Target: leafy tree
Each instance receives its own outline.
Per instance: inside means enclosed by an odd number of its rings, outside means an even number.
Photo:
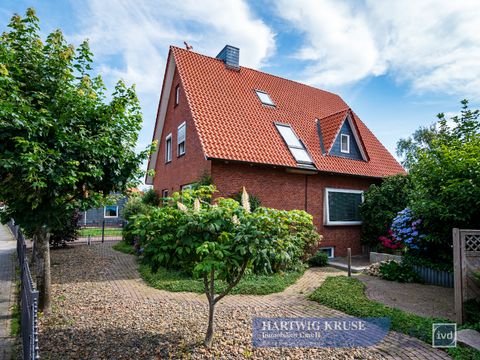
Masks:
[[[40,36],[39,21],[33,9],[28,9],[24,18],[14,14],[9,24],[10,30],[2,34],[0,40],[0,198],[6,202],[7,208],[3,215],[3,222],[11,216],[34,239],[34,264],[40,296],[40,307],[48,312],[50,301],[49,233],[53,229],[57,229],[71,219],[76,209],[84,209],[98,206],[104,196],[112,192],[124,192],[140,174],[139,166],[148,153],[136,154],[134,150],[142,121],[140,107],[134,90],[119,80],[109,101],[105,94],[106,90],[100,76],[92,77],[92,55],[86,41],[77,48],[67,44],[60,30],[54,31],[43,42]]]
[[[362,242],[374,248],[379,242],[379,237],[388,235],[388,231],[393,219],[396,217],[397,213],[407,207],[410,189],[410,180],[408,176],[404,175],[397,175],[385,178],[381,184],[375,184],[371,185],[364,195],[364,201],[360,207],[360,212],[362,219]]]
[[[215,190],[214,186],[205,186],[194,190],[188,190],[181,192],[187,204],[173,201],[161,208],[151,208],[149,212],[136,217],[133,233],[143,239],[144,250],[143,259],[155,271],[161,266],[183,270],[203,280],[209,307],[209,319],[205,342],[205,346],[210,346],[213,340],[214,313],[216,304],[236,286],[248,269],[254,269],[258,271],[269,272],[279,267],[274,264],[280,264],[287,267],[288,263],[293,264],[304,255],[304,250],[313,244],[318,245],[319,235],[315,232],[311,216],[302,211],[293,211],[289,212],[262,208],[253,213],[249,211],[248,194],[244,193],[242,205],[232,199],[217,198],[214,205],[207,200],[192,199],[193,194],[203,195],[204,199],[210,199]],[[219,295],[215,293],[215,283],[219,279],[228,285]],[[180,194],[174,193],[172,199],[180,199]]]
[[[414,160],[409,164],[412,184],[412,194],[409,206],[417,218],[423,219],[423,228],[428,232],[423,249],[424,254],[434,255],[438,258],[451,257],[451,232],[453,227],[474,228],[480,228],[480,131],[479,110],[472,111],[468,107],[468,101],[463,100],[460,115],[454,116],[448,122],[443,114],[439,114],[439,119],[429,143],[423,142],[413,144],[406,156]]]

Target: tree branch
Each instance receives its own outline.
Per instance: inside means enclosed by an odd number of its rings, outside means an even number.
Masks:
[[[236,286],[241,279],[242,278],[247,266],[248,260],[245,260],[239,273],[235,280],[231,283],[230,284],[225,291],[216,298],[214,299],[214,303],[216,303],[219,301],[226,295],[230,292],[232,288]]]

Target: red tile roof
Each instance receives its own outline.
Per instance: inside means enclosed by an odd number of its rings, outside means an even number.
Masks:
[[[405,171],[355,114],[351,115],[370,161],[354,160],[322,154],[319,137],[315,120],[319,118],[325,149],[327,153],[346,115],[350,110],[348,106],[338,95],[289,80],[244,67],[237,71],[226,68],[222,60],[213,58],[175,47],[170,47],[174,58],[203,148],[206,158],[213,158],[292,167],[298,167],[295,160],[273,124],[277,122],[290,124],[296,133],[304,143],[312,157],[316,168],[321,171],[376,177],[401,173]],[[255,89],[267,92],[275,104],[275,107],[262,105],[256,94]]]

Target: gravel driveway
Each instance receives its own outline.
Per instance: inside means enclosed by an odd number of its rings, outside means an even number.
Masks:
[[[218,304],[216,314],[216,333],[213,347],[208,350],[201,346],[207,322],[207,303],[204,295],[189,293],[171,293],[148,287],[140,278],[134,256],[113,251],[112,242],[90,244],[78,244],[69,248],[52,251],[53,309],[51,314],[42,318],[40,326],[41,359],[368,359],[447,359],[447,354],[413,338],[392,332],[377,347],[354,349],[251,348],[251,327],[252,317],[323,317],[346,316],[340,312],[309,301],[305,297],[323,282],[326,276],[344,274],[333,268],[311,269],[296,283],[281,293],[264,296],[234,295],[226,297]]]

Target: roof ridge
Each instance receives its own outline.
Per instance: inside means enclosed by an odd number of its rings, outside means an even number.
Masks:
[[[333,95],[339,98],[345,103],[345,102],[341,97],[341,96],[335,93],[312,86],[295,80],[290,79],[277,75],[269,73],[256,69],[244,66],[239,66],[240,69],[245,69],[253,71],[260,73],[280,79],[286,81],[293,83],[313,89],[325,93]],[[174,48],[179,50],[183,52],[187,52],[194,53],[197,55],[211,59],[224,62],[222,60],[215,57],[210,56],[193,51],[184,49],[170,44],[170,48]],[[347,104],[347,108],[349,108],[348,106]]]

